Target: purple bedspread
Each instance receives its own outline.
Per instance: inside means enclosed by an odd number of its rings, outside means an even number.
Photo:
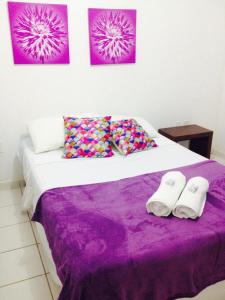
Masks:
[[[59,297],[60,300],[164,300],[194,296],[207,286],[214,283],[225,279],[225,167],[213,161],[208,161],[179,169],[189,178],[193,176],[203,176],[209,180],[210,187],[205,208],[202,217],[197,220],[186,220],[173,217],[161,218],[147,214],[145,204],[148,199],[158,187],[161,177],[166,172],[158,172],[111,182],[59,188],[46,191],[39,199],[33,219],[43,225],[48,239],[59,277],[62,281],[63,287]]]

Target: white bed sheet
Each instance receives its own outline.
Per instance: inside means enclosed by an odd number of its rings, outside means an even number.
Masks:
[[[205,158],[162,136],[158,135],[155,140],[159,147],[146,151],[134,153],[125,157],[121,155],[115,150],[115,154],[112,158],[90,159],[85,158],[75,159],[66,159],[62,158],[63,153],[63,149],[60,149],[39,154],[34,153],[31,141],[29,137],[22,139],[19,154],[23,167],[24,176],[26,183],[26,187],[24,195],[24,208],[28,209],[32,206],[34,209],[41,194],[47,190],[58,187],[78,185],[111,181],[120,179],[173,168],[200,162],[205,160]]]

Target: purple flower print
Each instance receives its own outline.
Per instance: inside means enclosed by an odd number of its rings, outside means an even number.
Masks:
[[[37,4],[30,3],[8,2],[11,29],[12,41],[13,45],[14,59],[14,63],[35,63],[39,64],[50,63],[69,63],[67,16],[67,7],[64,5],[59,5]]]
[[[108,64],[131,63],[135,63],[136,32],[136,10],[124,10],[102,9],[89,9],[89,26],[90,44],[90,48],[91,64]]]

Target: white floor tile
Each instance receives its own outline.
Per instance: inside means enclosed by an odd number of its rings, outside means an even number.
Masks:
[[[40,240],[39,235],[37,231],[37,224],[39,224],[39,223],[31,221],[31,223],[34,233],[37,243],[40,243]],[[28,212],[29,219],[31,220],[32,218],[33,213],[32,213],[30,209]]]
[[[47,282],[46,278],[45,276],[42,276],[34,278],[24,281],[1,288],[0,289],[0,299],[3,300],[52,300],[52,299]]]
[[[225,285],[224,281],[220,282],[219,282],[213,285],[211,285],[205,289],[200,293],[196,296],[192,298],[188,298],[176,299],[179,300],[216,300],[220,300],[225,299]]]
[[[21,194],[23,194],[25,187],[25,182],[20,182],[19,186],[21,191]]]
[[[34,233],[37,243],[40,243],[40,239],[39,235],[37,231],[37,227],[36,222],[32,222],[31,220],[31,223]]]
[[[43,268],[37,248],[37,245],[33,246],[27,247],[12,251],[0,254],[0,286],[6,285],[15,282],[23,280],[28,279],[35,276],[44,274]]]
[[[33,215],[31,211],[32,210],[28,210],[28,214],[30,221],[32,219],[32,215]]]
[[[50,273],[48,274],[47,275],[49,283],[54,299],[55,300],[57,300],[61,290],[61,287],[60,287],[54,283],[54,282],[51,277]]]
[[[46,273],[50,272],[49,271],[49,269],[47,261],[46,255],[43,250],[43,248],[41,244],[38,244],[38,247],[41,257],[45,270]]]
[[[1,207],[0,210],[0,227],[11,225],[13,225],[19,223],[25,222],[29,220],[27,213],[22,212],[21,209],[20,205],[11,205],[13,206]]]
[[[0,207],[8,206],[9,205],[20,204],[21,200],[21,193],[19,187],[18,189],[0,190]]]
[[[31,226],[29,222],[25,223],[17,224],[16,225],[4,227],[0,228],[0,253],[2,252],[9,251],[15,249],[20,248],[31,245],[36,243],[33,234]],[[0,268],[1,270],[1,265]]]

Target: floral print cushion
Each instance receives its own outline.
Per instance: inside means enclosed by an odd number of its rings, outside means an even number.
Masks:
[[[110,125],[111,130],[112,140],[115,145],[120,152],[125,155],[135,152],[149,149],[153,147],[157,147],[157,145],[154,140],[150,138],[147,132],[133,119],[128,119],[126,120],[122,120],[111,122],[111,127]]]
[[[69,158],[92,157],[110,157],[113,155],[111,143],[110,127],[110,123],[111,117],[80,118],[68,117],[64,117],[65,138],[64,147],[64,158]]]

